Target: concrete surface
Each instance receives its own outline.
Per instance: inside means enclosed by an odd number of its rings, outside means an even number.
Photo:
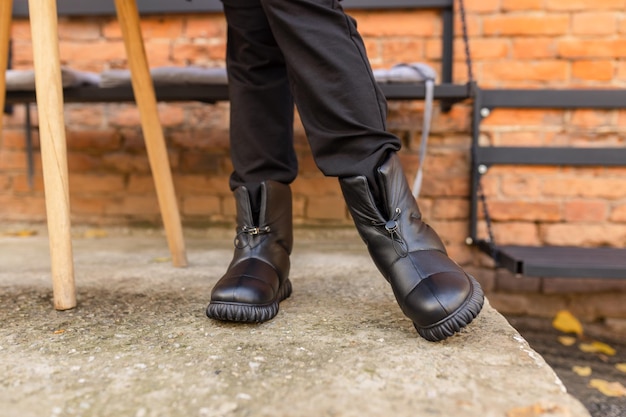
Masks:
[[[462,333],[438,344],[422,340],[398,308],[388,285],[379,275],[354,232],[339,231],[298,231],[292,263],[293,296],[284,302],[276,319],[261,325],[228,324],[207,320],[204,311],[212,285],[222,275],[231,257],[231,231],[217,230],[187,233],[189,268],[175,269],[165,259],[168,255],[165,241],[158,232],[125,230],[104,232],[76,231],[74,246],[79,307],[62,313],[52,310],[47,239],[43,232],[31,237],[0,236],[0,316],[3,320],[0,332],[0,416],[134,416],[360,416],[472,416],[481,417],[590,416],[583,406],[568,394],[552,369],[488,303],[477,319]],[[85,238],[89,235],[107,235],[100,238]]]

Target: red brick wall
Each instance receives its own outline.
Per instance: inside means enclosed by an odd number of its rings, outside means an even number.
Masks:
[[[624,88],[626,69],[626,3],[622,0],[465,0],[475,79],[484,87],[576,87],[583,86]],[[484,179],[498,241],[504,243],[626,246],[626,169],[610,168],[499,167],[491,169]],[[74,222],[100,224],[159,223],[159,213],[135,106],[131,104],[85,105],[66,105],[72,213]],[[230,171],[227,134],[229,104],[159,104],[183,219],[186,224],[233,223],[234,206],[227,182]],[[426,218],[442,236],[455,260],[465,265],[489,266],[488,260],[464,244],[468,231],[470,105],[458,104],[447,114],[436,111],[420,203]],[[625,146],[626,111],[495,110],[482,124],[481,142],[522,145]],[[436,11],[354,12],[374,67],[387,67],[398,62],[426,61],[439,70],[441,22]],[[221,14],[144,17],[142,24],[150,65],[223,65],[226,26]],[[41,221],[45,217],[40,162],[37,152],[35,184],[31,190],[27,184],[22,107],[18,106],[14,115],[5,118],[5,128],[0,143],[0,221]],[[64,66],[94,71],[125,66],[126,60],[118,24],[111,18],[74,18],[60,20],[60,51]],[[301,225],[351,225],[336,179],[323,177],[314,165],[301,125],[296,125],[296,143],[301,166],[300,176],[294,184],[295,222]],[[401,156],[410,180],[417,168],[422,102],[390,102],[389,128],[405,141]],[[33,66],[28,21],[18,20],[13,25],[14,63],[19,69]],[[553,284],[516,284],[482,272],[487,288],[501,294],[535,285],[531,291],[554,294]],[[468,80],[460,21],[456,13],[455,82]],[[492,301],[507,309],[507,299],[494,296]]]

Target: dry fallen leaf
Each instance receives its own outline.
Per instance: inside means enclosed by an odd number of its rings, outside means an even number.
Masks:
[[[624,373],[626,373],[626,363],[619,363],[614,366],[618,369],[618,370]]]
[[[566,310],[560,310],[556,315],[552,323],[553,327],[558,330],[565,333],[574,333],[579,336],[582,336],[583,332],[582,326],[579,320],[568,311]]]
[[[588,366],[573,366],[571,370],[577,374],[577,375],[585,377],[591,375],[592,371],[592,369]]]
[[[559,335],[558,340],[562,345],[567,346],[571,346],[575,344],[577,340],[575,337],[567,336],[560,336]]]
[[[610,397],[626,397],[626,388],[618,382],[609,382],[604,380],[598,379],[592,379],[589,384],[591,387],[595,388],[603,394]]]
[[[616,352],[614,348],[603,342],[594,341],[590,343],[581,343],[579,346],[580,350],[587,353],[599,353],[604,354],[610,356],[614,356]]]
[[[37,235],[37,231],[36,230],[28,229],[20,229],[22,230],[11,231],[7,231],[2,233],[3,235],[13,237],[29,237]]]

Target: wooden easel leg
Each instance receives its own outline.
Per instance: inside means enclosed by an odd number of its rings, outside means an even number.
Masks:
[[[76,296],[74,278],[69,201],[67,157],[63,107],[63,96],[59,56],[58,31],[56,0],[29,0],[30,25],[31,25],[38,111],[48,227],[51,257],[51,264],[54,298],[54,307],[59,310],[69,309],[76,306]]]
[[[12,1],[0,1],[0,134],[2,133],[3,123],[3,114],[5,105],[6,83],[6,71],[8,64],[10,37],[12,17]]]
[[[187,266],[187,260],[181,223],[164,136],[159,119],[154,88],[150,74],[139,22],[139,14],[135,0],[115,0],[118,19],[123,35],[131,76],[134,94],[140,114],[141,123],[156,189],[161,212],[172,258],[173,266]]]

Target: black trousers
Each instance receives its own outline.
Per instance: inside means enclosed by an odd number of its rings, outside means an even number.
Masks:
[[[234,170],[230,180],[230,188],[272,180],[288,184],[296,178],[298,167],[293,142],[293,119],[295,103],[304,126],[316,164],[325,175],[338,177],[365,175],[374,180],[374,171],[389,151],[400,149],[400,140],[386,131],[386,102],[373,77],[363,42],[352,19],[345,14],[338,0],[223,0],[228,27],[227,60],[231,106],[231,153]]]

